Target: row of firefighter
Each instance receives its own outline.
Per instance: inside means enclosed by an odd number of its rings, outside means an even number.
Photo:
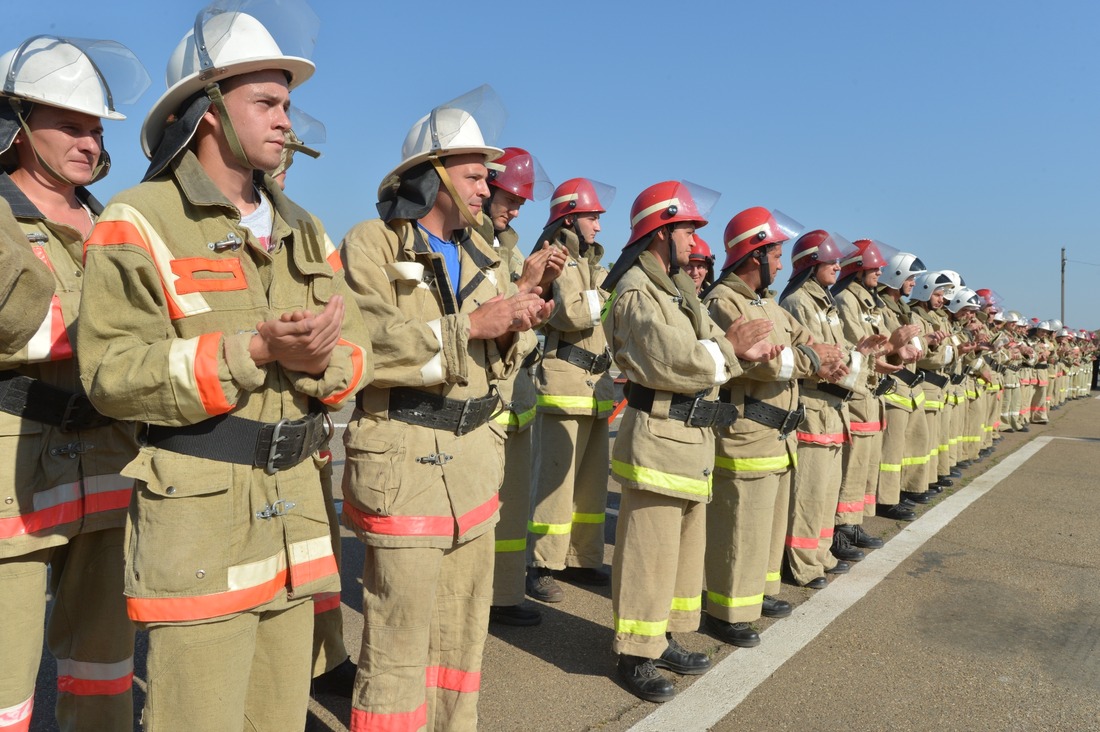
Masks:
[[[555,186],[529,151],[496,146],[504,106],[487,86],[435,108],[412,124],[396,165],[377,187],[377,217],[356,225],[337,248],[318,219],[282,192],[293,155],[323,138],[323,125],[290,106],[290,92],[310,77],[317,18],[302,0],[219,1],[201,10],[168,59],[165,88],[143,121],[141,143],[150,165],[143,180],[102,205],[87,189],[111,171],[102,132],[151,82],[140,61],[121,43],[38,35],[0,57],[0,258],[0,599],[3,604],[0,730],[29,728],[43,641],[57,662],[56,718],[63,729],[131,729],[135,629],[149,634],[144,725],[148,730],[303,729],[309,691],[350,696],[352,730],[474,729],[487,624],[537,625],[538,605],[563,600],[562,581],[611,587],[617,672],[627,690],[650,702],[670,699],[675,688],[661,670],[699,675],[711,662],[675,639],[700,627],[736,646],[758,645],[754,619],[789,614],[780,579],[817,589],[882,542],[862,528],[865,515],[905,521],[990,448],[999,431],[1026,430],[1065,400],[1084,395],[1096,342],[1056,321],[1028,321],[991,290],[972,290],[954,270],[929,270],[914,254],[804,226],[777,211],[749,207],[727,222],[722,266],[696,232],[706,226],[719,194],[680,180],[643,189],[630,209],[630,238],[609,270],[598,237],[614,188],[581,176]],[[338,567],[341,522],[362,541],[364,632],[357,665],[350,662],[342,629]],[[329,412],[350,403],[340,517],[335,510]],[[510,224],[527,202],[549,197],[550,214],[540,237],[521,246]],[[603,569],[608,468],[622,491],[611,572]],[[608,426],[619,395],[613,373],[624,385],[613,448]],[[770,289],[787,260],[792,274],[780,296]],[[47,582],[54,605],[44,629]]]

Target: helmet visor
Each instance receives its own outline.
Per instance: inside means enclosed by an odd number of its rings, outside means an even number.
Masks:
[[[478,129],[485,146],[498,147],[497,143],[507,115],[503,104],[493,88],[485,84],[435,108],[430,112],[429,127],[432,150],[444,150],[464,146],[463,141],[469,138],[471,120]]]

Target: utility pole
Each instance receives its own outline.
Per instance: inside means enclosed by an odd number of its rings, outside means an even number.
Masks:
[[[1064,325],[1066,321],[1065,308],[1065,281],[1066,259],[1066,250],[1063,246],[1061,249],[1061,295],[1060,318]]]

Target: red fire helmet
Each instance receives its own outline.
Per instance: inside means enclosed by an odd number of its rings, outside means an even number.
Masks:
[[[626,246],[633,244],[652,232],[666,225],[690,222],[701,228],[708,223],[707,216],[720,196],[718,192],[684,181],[666,181],[652,185],[642,191],[635,200],[630,211],[631,234]]]
[[[802,271],[821,263],[831,262],[838,262],[841,258],[841,249],[832,235],[821,229],[808,232],[799,237],[791,251],[792,277]]]
[[[733,265],[755,250],[773,243],[780,243],[796,237],[803,227],[797,222],[778,211],[771,211],[762,207],[753,207],[736,214],[725,227],[724,240],[726,251],[726,259],[722,267],[723,271]]]
[[[579,213],[605,213],[607,206],[611,205],[616,189],[612,186],[585,178],[572,178],[559,185],[553,193],[550,203],[550,213],[546,226],[567,215]]]
[[[841,262],[842,268],[839,278],[845,278],[855,273],[880,268],[887,264],[876,243],[870,239],[861,239],[853,242],[853,250],[844,254]]]
[[[489,171],[488,180],[489,184],[530,201],[545,198],[553,187],[548,177],[536,158],[524,149],[516,147],[506,147],[502,156],[485,164]]]
[[[703,261],[709,264],[713,264],[715,258],[707,242],[701,238],[698,234],[693,234],[694,243],[689,256],[689,260]]]

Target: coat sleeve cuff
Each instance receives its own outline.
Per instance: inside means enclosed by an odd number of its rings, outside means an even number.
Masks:
[[[264,384],[267,374],[266,367],[258,366],[252,359],[249,348],[254,332],[249,331],[232,335],[227,335],[223,337],[225,359],[231,379],[242,390],[250,392],[255,391]]]

